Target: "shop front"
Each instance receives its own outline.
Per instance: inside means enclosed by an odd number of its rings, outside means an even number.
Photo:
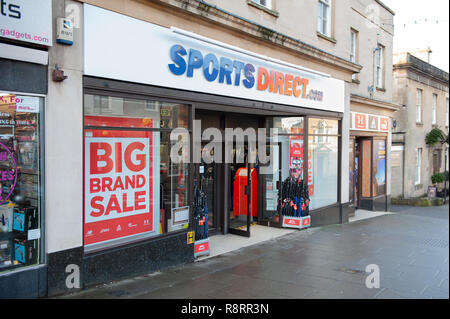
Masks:
[[[347,152],[342,148],[344,110],[346,110],[345,83],[326,74],[271,58],[173,27],[167,28],[90,5],[83,4],[82,143],[83,204],[77,218],[82,219],[81,232],[53,233],[52,250],[48,255],[49,295],[70,291],[66,284],[66,265],[79,266],[81,288],[96,284],[151,272],[169,266],[192,261],[208,249],[208,238],[217,234],[251,235],[251,225],[255,223],[265,226],[299,228],[344,222],[341,194],[342,187],[341,156]],[[59,246],[54,238],[70,238],[74,243]],[[51,225],[65,227],[56,218]]]
[[[349,160],[349,187],[350,201],[355,209],[360,209],[384,211],[388,211],[389,205],[389,196],[387,190],[387,162],[389,145],[388,140],[390,128],[390,117],[358,112],[351,112]]]
[[[309,215],[308,226],[341,222],[339,157],[342,151],[340,142],[344,107],[344,83],[325,74],[273,59],[175,28],[168,29],[85,4],[84,53],[84,253],[94,262],[96,254],[111,248],[148,240],[181,238],[191,231],[195,231],[197,240],[206,239],[200,233],[211,235],[231,233],[250,237],[250,224],[255,223],[277,227],[290,227],[285,218],[296,219]],[[174,162],[174,145],[182,140],[187,149],[175,154],[179,160]],[[196,213],[199,193],[203,196],[202,212]],[[177,254],[181,261],[187,254]]]
[[[0,16],[0,298],[16,297],[29,298],[45,295],[47,287],[46,276],[45,239],[44,170],[44,116],[46,103],[47,83],[48,48],[52,43],[51,1],[43,1],[39,3],[19,0],[17,4],[2,8],[2,16]]]

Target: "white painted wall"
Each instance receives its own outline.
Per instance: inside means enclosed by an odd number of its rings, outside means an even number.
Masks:
[[[82,219],[83,162],[82,152],[83,148],[82,131],[82,64],[82,34],[81,29],[74,29],[74,46],[66,46],[54,43],[49,52],[49,68],[48,97],[45,112],[45,198],[46,252],[49,253],[81,246],[83,230]],[[82,5],[74,1],[53,0],[53,21],[58,17],[65,17],[65,6],[72,5],[79,8],[79,13],[82,14]],[[62,82],[53,82],[52,74],[56,64],[69,77]]]

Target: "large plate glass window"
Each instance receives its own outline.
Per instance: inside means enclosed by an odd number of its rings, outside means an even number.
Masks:
[[[338,185],[338,120],[310,118],[308,121],[308,129],[309,133],[308,142],[308,187],[310,199],[310,209],[315,209],[337,203]]]
[[[172,162],[170,154],[173,143],[170,139],[171,128],[188,128],[188,105],[161,102],[145,99],[138,99],[86,94],[85,99],[84,135],[85,155],[84,236],[85,250],[90,251],[123,244],[132,241],[160,235],[165,233],[189,228],[188,182],[188,160],[176,162]]]
[[[386,140],[378,140],[374,139],[373,142],[373,169],[372,173],[373,175],[372,179],[373,187],[373,197],[386,194]]]
[[[274,117],[268,119],[268,127],[273,128],[277,130],[277,135],[273,137],[268,138],[268,148],[266,153],[272,155],[270,166],[267,167],[263,175],[263,220],[276,223],[281,223],[280,214],[285,214],[287,210],[283,210],[284,204],[290,195],[286,191],[288,185],[293,183],[294,179],[299,183],[303,180],[304,162],[304,117]]]
[[[0,92],[0,272],[14,270],[26,266],[35,265],[41,263],[42,238],[41,201],[42,190],[41,185],[41,163],[40,116],[44,103],[44,97],[15,94],[7,92]]]

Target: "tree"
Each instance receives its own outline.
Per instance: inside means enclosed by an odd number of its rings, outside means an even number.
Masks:
[[[425,138],[426,144],[432,146],[438,143],[443,144],[448,144],[449,138],[440,128],[433,128],[426,136]]]

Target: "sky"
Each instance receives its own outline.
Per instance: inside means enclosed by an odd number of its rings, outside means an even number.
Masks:
[[[394,21],[394,52],[408,52],[430,48],[432,51],[430,58],[430,63],[435,66],[449,73],[449,0],[380,0],[383,3],[395,12]]]

